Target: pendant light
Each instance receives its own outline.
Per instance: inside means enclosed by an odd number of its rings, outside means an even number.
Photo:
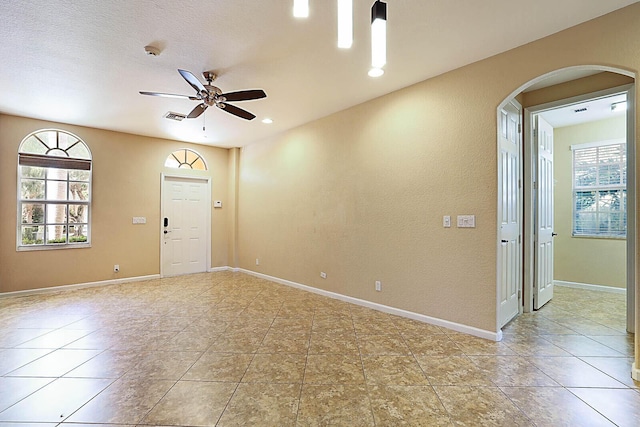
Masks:
[[[353,41],[353,4],[352,0],[337,0],[338,16],[338,47],[346,49],[351,48]]]
[[[371,9],[371,28],[372,68],[369,73],[370,76],[378,76],[384,74],[382,69],[386,63],[386,31],[387,9],[387,4],[381,1],[376,0]]]
[[[297,18],[308,18],[309,14],[309,0],[294,0],[293,7],[293,16]]]

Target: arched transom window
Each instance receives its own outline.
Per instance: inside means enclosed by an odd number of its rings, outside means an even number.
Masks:
[[[87,145],[75,135],[61,130],[49,129],[37,131],[27,136],[19,146],[18,161],[18,218],[17,245],[18,249],[41,249],[90,246],[90,219],[92,160],[90,151]]]
[[[206,164],[203,158],[199,154],[192,150],[188,149],[181,149],[173,152],[168,156],[165,162],[165,167],[198,170],[207,170]]]

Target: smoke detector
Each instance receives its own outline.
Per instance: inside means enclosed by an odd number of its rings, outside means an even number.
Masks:
[[[144,47],[146,53],[150,56],[155,56],[153,57],[159,56],[161,52],[160,49],[154,46],[150,45]]]

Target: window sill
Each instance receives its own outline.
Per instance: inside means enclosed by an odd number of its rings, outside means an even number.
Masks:
[[[597,235],[578,235],[574,234],[570,237],[574,238],[585,239],[598,239],[617,240],[626,240],[626,236],[617,236]]]
[[[78,249],[83,248],[90,248],[92,243],[79,243],[77,244],[71,244],[49,245],[44,245],[22,246],[17,246],[16,251],[19,252],[42,251],[53,250]]]

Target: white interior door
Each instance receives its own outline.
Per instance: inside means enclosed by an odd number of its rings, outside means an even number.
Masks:
[[[535,265],[534,290],[534,310],[539,309],[553,297],[553,276],[554,248],[553,244],[554,214],[553,134],[553,127],[542,118],[538,114],[535,119],[535,136],[537,152],[537,166],[535,186],[536,199],[535,238],[534,261]]]
[[[499,160],[498,168],[499,186],[498,193],[499,206],[498,213],[499,227],[498,268],[499,327],[503,326],[518,314],[520,306],[519,298],[521,287],[521,227],[520,223],[521,213],[521,169],[520,165],[521,141],[521,110],[519,106],[509,103],[502,110],[500,115]]]
[[[210,246],[209,220],[210,216],[210,185],[208,180],[163,176],[163,211],[161,220],[162,244],[161,257],[163,276],[181,275],[207,271],[208,267],[207,259]]]

